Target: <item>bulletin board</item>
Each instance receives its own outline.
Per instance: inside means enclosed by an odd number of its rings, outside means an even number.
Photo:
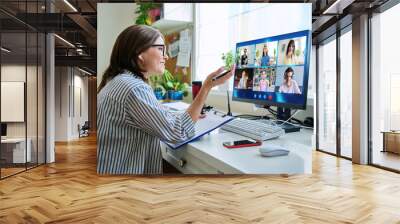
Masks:
[[[167,51],[169,58],[166,62],[166,69],[171,72],[174,76],[180,80],[189,84],[190,86],[191,82],[191,78],[192,54],[192,48],[190,51],[189,58],[189,62],[187,67],[184,67],[177,65],[178,61],[178,51],[176,51],[177,47],[178,44],[179,46],[180,39],[181,31],[174,32],[169,34],[165,35],[165,42]],[[191,31],[192,30],[188,29],[190,41],[189,40],[191,46]],[[178,46],[179,51],[181,51],[181,48],[180,50]]]

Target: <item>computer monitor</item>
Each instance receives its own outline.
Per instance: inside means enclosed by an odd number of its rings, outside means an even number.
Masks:
[[[297,32],[237,43],[236,48],[237,57],[233,88],[233,100],[269,106],[278,106],[278,112],[284,112],[285,108],[302,109],[306,109],[311,45],[311,32],[307,30]]]
[[[5,123],[1,123],[1,137],[6,137],[7,135],[7,124]]]

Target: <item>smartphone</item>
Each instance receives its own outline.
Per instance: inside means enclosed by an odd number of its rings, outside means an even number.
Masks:
[[[224,71],[215,77],[213,78],[213,82],[214,81],[224,76],[230,72],[232,71],[230,70],[226,70]]]
[[[262,142],[261,141],[251,140],[239,140],[237,141],[223,142],[223,146],[227,148],[236,148],[245,147],[258,146],[262,144]]]

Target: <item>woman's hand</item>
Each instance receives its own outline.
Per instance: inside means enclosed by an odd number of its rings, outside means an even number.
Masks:
[[[207,77],[203,83],[203,86],[209,90],[214,87],[222,84],[227,80],[234,74],[235,70],[235,65],[231,65],[233,66],[229,69],[232,70],[227,74],[215,80],[212,79],[222,73],[224,71],[224,67],[221,67],[207,76]]]
[[[213,78],[217,76],[223,72],[224,68],[222,67],[208,75],[206,79],[205,79],[201,88],[199,92],[193,102],[189,107],[187,110],[193,121],[197,121],[200,118],[201,110],[203,106],[212,87],[219,85],[223,83],[231,77],[234,73],[235,69],[235,65],[234,64],[231,68],[231,72],[213,81]]]

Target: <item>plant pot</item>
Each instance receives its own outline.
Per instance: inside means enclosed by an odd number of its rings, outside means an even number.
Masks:
[[[173,100],[183,100],[183,92],[181,91],[177,91],[169,90],[167,93],[167,95],[168,99]]]
[[[162,100],[165,99],[165,93],[164,95],[162,91],[155,91],[154,93],[156,97],[158,100]]]

